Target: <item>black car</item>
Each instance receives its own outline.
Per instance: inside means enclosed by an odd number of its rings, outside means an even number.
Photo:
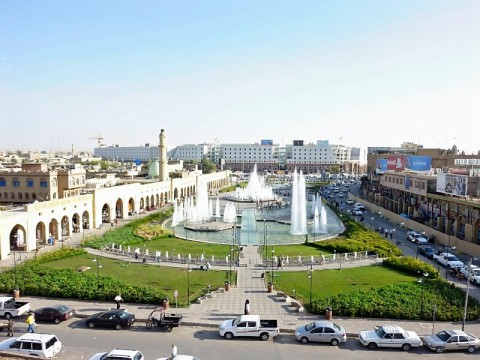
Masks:
[[[424,245],[420,245],[417,250],[419,254],[420,254],[426,257],[427,258],[432,259],[435,252],[435,251],[432,247]]]
[[[86,324],[89,328],[102,327],[112,327],[118,330],[131,326],[134,322],[135,318],[135,315],[129,313],[124,310],[110,310],[104,312],[98,313],[91,316],[86,319]]]
[[[65,305],[58,304],[52,306],[40,308],[34,311],[35,319],[37,321],[50,321],[58,324],[62,321],[69,319],[75,315],[75,310]]]

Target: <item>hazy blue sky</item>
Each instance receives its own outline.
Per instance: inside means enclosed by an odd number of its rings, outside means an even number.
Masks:
[[[405,141],[417,142],[427,147],[449,147],[453,144],[470,153],[480,148],[480,0],[406,0],[224,1],[165,1],[79,0],[39,1],[0,1],[0,149],[65,150],[72,148],[92,151],[97,141],[89,138],[101,133],[107,145],[135,146],[157,141],[160,130],[165,128],[169,148],[180,144],[210,142],[231,143],[251,143],[270,138],[276,143],[291,143],[294,138],[312,142],[321,139],[350,146],[398,146]]]

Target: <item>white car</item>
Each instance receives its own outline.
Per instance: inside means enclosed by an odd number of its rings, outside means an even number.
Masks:
[[[479,267],[475,265],[471,265],[470,280],[470,282],[476,285],[480,284],[480,267]],[[470,269],[469,265],[465,265],[460,269],[460,273],[464,276],[465,281],[469,278],[469,269]]]
[[[114,349],[109,352],[98,353],[92,356],[89,360],[116,360],[120,359],[125,360],[143,360],[145,359],[142,353],[136,350],[118,349]]]
[[[350,205],[354,203],[354,200],[352,199],[348,199],[347,198],[346,203]]]
[[[62,344],[56,336],[51,334],[31,333],[26,333],[19,337],[15,337],[5,340],[0,343],[0,351],[5,351],[15,353],[19,355],[26,355],[38,357],[38,358],[51,359],[60,352],[62,348]]]
[[[363,346],[367,347],[372,350],[373,350],[379,347],[395,347],[400,348],[405,351],[409,350],[413,347],[418,347],[422,345],[422,341],[416,333],[412,331],[406,331],[401,327],[394,325],[375,326],[375,329],[371,331],[360,331],[359,339]]]
[[[414,231],[408,231],[407,234],[407,238],[408,240],[421,245],[428,244],[429,241],[428,240],[426,237],[419,233]]]

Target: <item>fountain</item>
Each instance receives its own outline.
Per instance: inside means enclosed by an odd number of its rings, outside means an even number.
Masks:
[[[234,201],[255,202],[262,201],[275,200],[276,198],[271,187],[265,185],[265,179],[257,174],[257,168],[256,163],[253,171],[250,175],[248,183],[246,188],[242,188],[238,187],[235,191],[229,198]]]
[[[297,172],[296,168],[293,175],[292,194],[292,199],[291,222],[291,228],[290,232],[294,235],[303,235],[307,233],[307,227],[306,204],[306,192],[305,179],[301,170],[299,175],[297,177]]]

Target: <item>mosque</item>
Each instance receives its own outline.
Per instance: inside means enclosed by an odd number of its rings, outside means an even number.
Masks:
[[[166,135],[163,128],[159,135],[159,160],[152,162],[149,171],[149,180],[132,180],[128,182],[121,182],[113,177],[86,192],[85,170],[77,169],[69,171],[52,171],[38,165],[20,172],[8,172],[4,171],[0,173],[0,184],[1,200],[13,199],[24,200],[22,206],[11,210],[0,211],[0,260],[7,258],[14,251],[34,251],[50,242],[67,240],[73,233],[83,233],[89,229],[111,224],[117,219],[125,219],[140,213],[145,213],[182,199],[196,194],[199,182],[206,182],[209,192],[230,184],[230,171],[224,171],[208,174],[197,172],[183,172],[181,177],[175,178],[169,177],[170,172],[178,169],[178,165],[169,165],[167,159]]]

